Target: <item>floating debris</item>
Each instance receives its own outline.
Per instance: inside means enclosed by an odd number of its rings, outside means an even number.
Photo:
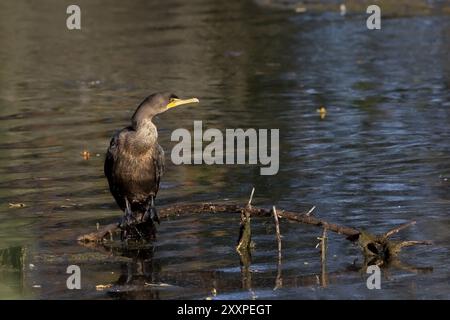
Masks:
[[[308,10],[304,7],[296,7],[295,10],[296,13],[304,13]]]
[[[88,84],[90,86],[95,86],[101,84],[101,81],[99,80],[92,80],[94,81],[89,81]]]
[[[317,112],[318,114],[319,112],[320,117],[322,120],[326,117],[327,113],[327,109],[323,106],[320,107],[320,108],[316,110]]]
[[[341,16],[345,16],[347,12],[346,6],[345,4],[341,4],[340,7],[340,12]]]
[[[86,150],[85,149],[82,153],[81,151],[81,156],[82,156],[84,160],[89,160],[90,158],[90,152]]]
[[[145,282],[145,286],[158,287],[172,287],[172,285],[165,283],[158,283],[152,284],[154,283],[149,283]]]
[[[9,203],[9,208],[23,208],[27,206],[23,203]]]
[[[112,287],[112,284],[108,284],[104,285],[100,284],[101,285],[96,285],[96,290],[98,291],[102,291],[104,290]]]

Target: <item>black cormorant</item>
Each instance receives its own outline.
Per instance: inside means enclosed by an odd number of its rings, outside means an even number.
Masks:
[[[160,180],[164,170],[164,152],[162,148],[157,142],[158,135],[156,127],[152,121],[153,117],[174,107],[190,103],[199,103],[198,99],[194,98],[188,99],[179,99],[176,95],[168,93],[155,93],[144,99],[138,107],[131,119],[131,126],[126,127],[116,133],[112,138],[105,157],[104,172],[108,180],[110,190],[118,205],[125,213],[120,223],[123,239],[124,233],[135,230],[138,236],[146,238],[141,233],[148,233],[145,229],[140,231],[137,225],[148,222],[154,234],[153,221],[160,223],[155,207],[154,200],[159,189]],[[137,221],[137,217],[140,212],[141,221]]]

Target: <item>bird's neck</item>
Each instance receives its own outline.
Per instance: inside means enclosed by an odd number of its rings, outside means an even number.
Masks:
[[[146,120],[146,121],[138,124],[135,128],[136,133],[135,136],[135,146],[138,150],[142,152],[146,152],[155,147],[157,142],[158,134],[156,127],[151,120]]]

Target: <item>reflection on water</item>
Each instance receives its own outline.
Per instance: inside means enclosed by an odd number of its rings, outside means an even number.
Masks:
[[[36,4],[22,1],[0,3],[0,61],[0,151],[0,250],[0,297],[5,298],[233,298],[448,298],[450,203],[450,111],[449,70],[450,24],[447,16],[422,15],[384,19],[381,31],[369,32],[365,27],[365,16],[351,15],[342,18],[338,13],[306,14],[278,10],[248,1],[135,1],[133,5],[111,0],[105,2],[79,1],[83,15],[80,33],[65,29],[65,3],[48,0]],[[244,201],[252,187],[256,186],[256,203],[300,210],[316,205],[316,215],[327,220],[380,233],[408,220],[417,220],[417,225],[398,235],[409,239],[433,239],[436,246],[404,250],[401,263],[415,267],[391,268],[383,274],[381,293],[367,290],[365,274],[352,262],[361,256],[358,249],[337,235],[330,235],[327,268],[327,288],[322,287],[320,255],[315,247],[320,229],[283,223],[282,287],[274,291],[279,273],[273,225],[263,220],[254,219],[254,247],[251,266],[242,266],[234,249],[240,217],[225,215],[192,216],[163,221],[153,249],[131,253],[80,246],[73,240],[83,232],[118,219],[120,214],[110,195],[102,171],[104,153],[113,130],[125,126],[135,107],[146,94],[167,89],[181,96],[198,96],[201,105],[166,113],[158,119],[161,143],[170,155],[170,132],[178,127],[192,128],[193,120],[202,120],[205,128],[280,128],[280,171],[275,177],[260,176],[258,166],[174,166],[169,163],[159,196],[159,204],[229,198]],[[81,265],[82,291],[66,290],[66,267],[71,264]],[[323,105],[328,112],[322,121],[316,110]],[[9,203],[25,203],[23,208],[9,207]],[[88,161],[80,154],[85,150],[91,153]],[[97,284],[112,286],[98,291]]]

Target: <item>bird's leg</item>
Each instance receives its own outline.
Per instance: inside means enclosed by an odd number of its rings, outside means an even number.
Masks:
[[[147,207],[146,211],[143,217],[143,222],[147,222],[149,219],[150,218],[151,220],[160,224],[160,222],[155,205],[154,204],[154,195],[150,196],[150,203]]]
[[[132,226],[136,221],[135,217],[133,215],[130,204],[127,198],[125,197],[126,206],[125,213],[121,220],[120,225],[119,225],[122,230],[128,226]]]
[[[119,224],[119,228],[121,229],[121,241],[128,240],[128,238],[131,233],[130,231],[132,230],[138,235],[140,239],[143,239],[144,237],[137,227],[138,222],[131,209],[131,206],[127,198],[125,197],[126,206],[125,213],[121,220]]]

